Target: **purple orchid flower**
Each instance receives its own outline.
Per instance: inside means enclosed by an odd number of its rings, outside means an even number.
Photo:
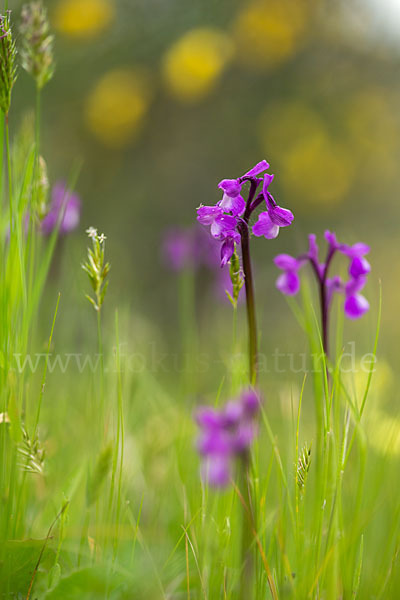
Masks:
[[[293,214],[289,210],[278,206],[268,189],[273,180],[274,176],[265,172],[269,167],[267,160],[262,160],[240,177],[235,179],[224,179],[217,185],[223,192],[223,198],[213,206],[200,206],[197,210],[197,220],[202,224],[210,227],[211,235],[222,243],[221,254],[221,267],[233,262],[233,269],[231,274],[233,289],[237,291],[233,282],[236,278],[238,258],[236,252],[236,246],[240,242],[242,257],[242,270],[246,297],[249,338],[249,363],[250,381],[253,386],[257,379],[257,347],[258,349],[256,322],[256,314],[254,298],[254,287],[250,251],[250,231],[257,237],[263,236],[268,239],[275,239],[279,233],[280,227],[285,227],[291,224],[293,220]],[[266,205],[266,210],[260,213],[257,221],[251,228],[250,219],[254,212],[264,201]],[[242,195],[244,183],[248,183],[248,193],[246,201]],[[235,299],[230,298],[235,307]],[[258,191],[261,183],[262,190]],[[258,177],[263,173],[264,177]]]
[[[56,228],[59,224],[59,233],[65,234],[75,230],[79,223],[81,208],[81,202],[78,196],[67,189],[64,182],[59,182],[54,185],[52,192],[52,198],[49,210],[47,214],[42,220],[40,225],[42,233],[49,236]]]
[[[277,278],[276,287],[285,295],[296,295],[301,287],[298,272],[305,263],[310,263],[318,281],[320,292],[322,329],[324,350],[328,355],[328,327],[329,307],[335,292],[343,294],[345,298],[344,311],[346,317],[353,320],[362,317],[369,309],[369,304],[365,297],[360,294],[366,283],[366,277],[372,268],[364,256],[370,252],[370,247],[363,243],[357,243],[351,246],[340,244],[337,240],[335,233],[326,230],[324,236],[328,244],[327,255],[324,263],[319,261],[319,252],[315,234],[309,234],[309,248],[307,253],[295,258],[286,254],[277,255],[274,260],[277,267],[284,272]],[[333,257],[338,252],[349,258],[349,266],[348,270],[349,278],[348,282],[343,282],[338,275],[328,279],[328,273]]]
[[[267,189],[275,177],[267,172],[262,179],[258,176],[270,167],[267,161],[263,159],[243,175],[236,179],[223,179],[217,186],[223,191],[223,198],[214,206],[200,206],[197,210],[197,220],[202,224],[210,227],[211,235],[216,239],[222,242],[221,257],[221,266],[227,265],[235,250],[235,244],[239,244],[244,228],[248,227],[249,219],[253,211],[265,200],[267,210],[259,214],[257,222],[252,227],[253,234],[258,237],[263,236],[270,240],[277,237],[280,227],[285,227],[291,224],[293,220],[292,211],[279,207]],[[247,201],[242,197],[242,187],[246,182],[250,182],[250,189]],[[262,182],[263,184],[262,191],[255,198],[257,189]]]
[[[300,281],[298,272],[304,262],[304,259],[297,259],[287,254],[282,254],[275,257],[274,262],[278,268],[284,271],[277,279],[276,286],[280,291],[286,295],[296,295],[300,288]]]
[[[361,276],[366,275],[370,272],[371,268],[369,262],[365,259],[365,255],[369,253],[370,247],[363,243],[357,243],[352,246],[341,245],[339,249],[344,254],[348,256],[351,260],[349,268],[349,273],[353,278],[357,278]]]
[[[352,277],[345,285],[344,288],[345,298],[344,309],[346,316],[350,319],[357,319],[363,316],[369,309],[369,304],[366,298],[359,293],[366,283],[366,278],[363,274],[356,277]],[[351,270],[351,265],[349,270]]]
[[[197,448],[202,458],[201,473],[203,478],[214,487],[226,487],[231,479],[234,460],[248,452],[257,433],[257,428],[255,420],[260,408],[260,397],[252,388],[244,391],[238,399],[229,402],[220,410],[207,407],[201,407],[195,416],[196,422],[200,429],[200,433],[197,443]]]
[[[285,227],[290,225],[294,218],[293,214],[290,210],[282,208],[277,205],[272,195],[269,193],[268,188],[274,179],[274,175],[265,174],[263,185],[263,194],[268,210],[259,214],[258,219],[253,228],[253,234],[258,237],[263,236],[267,239],[273,239],[277,237],[279,233],[280,227]]]
[[[230,231],[225,235],[223,243],[221,247],[221,267],[225,266],[230,260],[235,250],[235,244],[240,243],[240,234],[235,231]]]
[[[240,196],[242,186],[245,181],[253,180],[255,178],[260,174],[268,169],[270,165],[266,160],[262,160],[253,167],[242,176],[236,179],[225,179],[221,181],[218,185],[219,188],[223,190],[224,194],[228,197],[233,198]]]

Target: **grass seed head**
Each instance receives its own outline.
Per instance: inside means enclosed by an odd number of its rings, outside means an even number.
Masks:
[[[15,41],[13,37],[10,21],[11,11],[7,11],[5,15],[0,16],[0,107],[3,113],[7,116],[10,108],[12,89],[16,80],[17,72],[17,66],[16,59],[17,53]]]
[[[49,32],[49,23],[47,15],[47,11],[41,0],[29,3],[22,7],[20,31],[22,38],[22,47],[21,54],[23,67],[35,80],[38,89],[42,89],[47,82],[52,78],[54,72],[53,43],[54,38]]]

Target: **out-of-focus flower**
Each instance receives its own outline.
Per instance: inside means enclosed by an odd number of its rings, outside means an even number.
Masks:
[[[34,79],[38,88],[41,89],[50,80],[53,75],[54,70],[53,57],[53,36],[49,34],[49,25],[46,9],[41,1],[35,1],[23,6],[21,16],[20,32],[22,36],[22,66]]]
[[[174,228],[167,231],[163,241],[163,256],[168,266],[176,271],[180,271],[188,267],[192,267],[194,260],[194,237],[191,229],[178,229]]]
[[[180,271],[191,268],[197,272],[203,269],[212,274],[215,281],[215,290],[216,296],[222,300],[234,296],[240,297],[240,285],[239,280],[241,276],[240,267],[234,274],[235,283],[237,294],[233,288],[234,284],[230,276],[230,270],[227,268],[218,268],[220,261],[220,246],[219,242],[207,234],[202,227],[196,225],[195,227],[185,228],[171,228],[166,230],[162,244],[162,259],[166,266],[174,271]]]
[[[238,15],[234,24],[234,33],[238,47],[237,58],[247,66],[270,68],[280,64],[293,56],[296,52],[305,38],[311,11],[310,0],[256,0],[245,6]]]
[[[276,287],[285,295],[296,295],[300,288],[300,281],[298,271],[301,267],[304,261],[304,260],[295,258],[286,254],[282,254],[277,256],[274,260],[276,266],[284,272],[279,276],[276,283]]]
[[[277,278],[276,287],[285,295],[295,295],[299,291],[300,283],[298,271],[308,261],[311,265],[323,292],[324,304],[329,307],[334,292],[339,292],[345,295],[344,309],[345,315],[350,319],[359,319],[369,308],[369,303],[360,293],[366,283],[366,276],[370,271],[370,265],[364,256],[370,252],[370,247],[362,243],[357,243],[351,246],[338,243],[335,233],[326,230],[325,235],[328,246],[325,262],[319,262],[318,249],[314,233],[309,235],[309,251],[296,258],[286,254],[281,254],[275,257],[274,261],[277,267],[284,272]],[[328,278],[329,267],[336,252],[340,252],[349,258],[349,280],[343,283],[338,276]]]
[[[146,73],[140,70],[124,69],[116,69],[104,75],[89,95],[86,105],[86,121],[91,132],[107,146],[116,148],[121,147],[133,140],[140,130],[150,102],[150,95],[149,82]]]
[[[269,105],[261,116],[258,129],[265,151],[273,153],[282,176],[282,184],[287,195],[296,197],[297,201],[307,205],[316,205],[320,208],[340,203],[344,200],[354,179],[356,156],[349,148],[345,140],[332,135],[322,117],[310,107],[299,102],[289,102]]]
[[[399,151],[400,121],[397,108],[399,99],[397,95],[393,97],[388,89],[376,87],[369,87],[358,92],[346,102],[345,107],[344,122],[347,128],[350,146],[357,162],[359,180],[365,183],[365,172],[371,169],[375,176],[367,183],[369,191],[374,182],[377,187],[382,185],[382,178],[389,178],[397,175],[398,167],[398,162],[397,158]]]
[[[17,71],[16,60],[17,53],[16,46],[11,27],[10,20],[11,11],[7,11],[5,15],[0,17],[0,107],[4,114],[8,114],[10,106],[12,89],[16,80],[16,75]]]
[[[303,198],[307,198],[310,203],[317,204],[330,204],[343,201],[352,181],[352,161],[346,162],[347,154],[343,145],[332,140],[324,129],[319,132],[309,136],[288,149],[282,164],[282,179],[290,194],[296,193]],[[329,185],[325,184],[329,179]]]
[[[197,448],[202,457],[202,477],[211,485],[215,487],[224,487],[228,485],[231,478],[233,462],[235,458],[245,455],[248,451],[257,433],[255,418],[260,408],[260,397],[254,390],[250,389],[243,392],[238,400],[230,401],[220,410],[204,407],[200,408],[195,417],[197,423],[200,429],[200,435],[197,442]]]
[[[54,24],[58,31],[69,36],[86,38],[101,33],[106,27],[110,25],[114,15],[113,3],[109,0],[60,0],[57,5],[54,12]]]
[[[201,99],[213,89],[223,70],[231,59],[233,52],[233,46],[229,37],[222,31],[210,28],[198,28],[190,31],[185,34],[168,49],[163,62],[163,72],[165,81],[168,88],[175,97],[184,102],[193,102]]]
[[[64,182],[57,182],[52,189],[52,198],[48,212],[39,225],[43,234],[50,235],[59,225],[59,233],[64,234],[71,232],[78,226],[80,218],[81,204],[79,197],[76,194],[69,191]]]

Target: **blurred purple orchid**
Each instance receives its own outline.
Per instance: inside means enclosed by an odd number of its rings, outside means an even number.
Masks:
[[[163,256],[167,265],[174,271],[180,271],[186,268],[192,267],[194,262],[193,234],[191,229],[175,228],[166,231],[162,247]]]
[[[242,393],[239,399],[227,402],[223,408],[219,410],[207,407],[201,407],[197,412],[195,419],[200,429],[200,433],[197,443],[197,448],[202,458],[202,465],[201,470],[202,476],[212,487],[226,487],[231,479],[233,462],[236,458],[246,455],[257,433],[256,417],[260,408],[260,397],[253,389],[248,389]]]
[[[319,285],[322,320],[323,343],[326,354],[328,347],[328,311],[335,291],[345,296],[344,309],[345,315],[350,319],[357,319],[363,316],[369,309],[369,303],[360,292],[366,284],[367,276],[371,269],[370,265],[365,256],[371,250],[365,243],[357,243],[351,246],[337,242],[336,234],[327,230],[324,235],[328,245],[325,261],[321,263],[319,259],[319,252],[315,234],[309,234],[309,251],[296,258],[286,254],[281,254],[275,257],[274,261],[276,266],[284,272],[277,278],[276,287],[285,295],[296,295],[301,287],[298,272],[302,266],[308,262],[311,264]],[[328,273],[333,257],[338,252],[349,258],[349,266],[348,270],[349,278],[347,282],[343,282],[339,275],[328,279]]]
[[[77,195],[68,190],[64,182],[57,182],[52,189],[52,197],[49,209],[45,217],[41,220],[40,227],[43,234],[50,235],[59,225],[59,230],[60,234],[66,234],[74,230],[79,224],[81,208],[81,201]]]
[[[165,231],[162,246],[162,259],[166,266],[176,272],[182,271],[189,268],[198,271],[202,269],[212,273],[215,279],[215,293],[218,298],[227,300],[227,292],[232,295],[232,284],[228,268],[216,268],[220,261],[220,254],[222,249],[218,240],[208,235],[204,228],[196,224],[196,226],[187,228],[170,228]],[[231,242],[228,235],[223,242],[228,246],[232,241],[237,243],[240,239],[239,234],[235,234],[234,238]]]

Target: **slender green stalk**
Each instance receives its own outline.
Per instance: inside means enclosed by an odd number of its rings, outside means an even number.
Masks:
[[[122,487],[123,460],[124,458],[124,422],[123,409],[122,386],[121,371],[120,354],[119,331],[119,324],[118,311],[116,311],[115,318],[116,340],[116,360],[117,382],[118,413],[117,420],[117,428],[112,475],[112,481],[110,490],[109,509],[109,514],[112,503],[112,497],[118,464],[119,457],[119,468],[117,494],[116,508],[115,527],[113,549],[113,563],[115,562],[117,554],[121,507]]]
[[[251,551],[253,540],[252,528],[250,528],[244,513],[242,521],[241,559],[241,572],[239,598],[242,600],[250,600],[254,597],[253,590],[253,574],[254,568],[252,551]],[[247,505],[248,518],[253,525],[254,517],[250,485],[249,468],[250,457],[247,452],[242,459],[240,485],[241,494]]]
[[[59,292],[57,299],[56,306],[54,314],[49,338],[48,342],[46,359],[43,373],[41,387],[39,395],[39,399],[37,409],[35,422],[33,432],[32,439],[36,438],[37,429],[39,422],[42,401],[45,389],[47,372],[48,361],[48,357],[50,354],[51,347],[55,325],[61,295]]]
[[[8,184],[9,206],[9,210],[10,214],[9,218],[10,222],[10,241],[12,236],[13,230],[13,202],[12,189],[13,191],[12,182],[12,173],[11,156],[9,134],[9,119],[7,114],[5,118],[5,126],[6,148],[6,154],[8,177]]]
[[[104,363],[103,348],[102,333],[101,316],[101,312],[100,307],[97,311],[97,335],[98,349],[100,364],[100,425],[102,438],[104,436],[105,420],[105,411],[104,392],[105,378]]]

